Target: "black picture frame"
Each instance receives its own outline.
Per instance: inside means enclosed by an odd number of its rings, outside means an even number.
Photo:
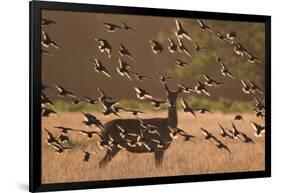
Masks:
[[[30,170],[29,187],[29,192],[51,191],[68,190],[85,189],[144,185],[161,184],[205,181],[222,180],[252,178],[271,177],[271,16],[221,13],[193,11],[173,10],[165,9],[143,8],[116,6],[110,6],[86,4],[39,1],[31,1],[30,4],[30,66],[30,113],[29,111],[30,119],[30,138],[29,151],[30,157],[29,166]],[[67,183],[45,184],[41,184],[41,130],[37,128],[41,128],[41,107],[40,103],[41,87],[41,55],[40,51],[41,29],[41,10],[60,10],[86,12],[96,12],[120,14],[147,15],[151,16],[174,17],[196,18],[226,20],[258,22],[265,23],[265,73],[265,100],[266,114],[265,157],[265,171],[244,172],[226,173],[206,174],[182,176],[174,176],[132,179],[112,180],[89,182],[77,182]]]

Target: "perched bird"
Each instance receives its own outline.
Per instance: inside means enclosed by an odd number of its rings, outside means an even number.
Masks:
[[[154,109],[156,110],[160,109],[161,105],[161,104],[165,104],[167,102],[160,100],[158,100],[153,98],[148,100],[154,105]]]
[[[194,89],[196,93],[201,94],[203,93],[208,96],[212,96],[210,94],[203,83],[199,81],[198,80],[195,86],[195,89]]]
[[[46,108],[42,108],[42,111],[41,116],[44,117],[48,117],[51,115],[49,114],[53,114],[57,115],[57,114],[54,110]]]
[[[168,39],[169,43],[168,50],[171,52],[169,53],[173,53],[177,52],[178,48],[178,47],[174,41],[174,40],[169,37]]]
[[[96,135],[100,137],[101,137],[101,134],[99,132],[95,131],[91,131],[79,130],[75,130],[82,134],[86,136],[88,136],[86,137],[90,140],[91,139]]]
[[[60,97],[64,97],[68,96],[72,98],[73,98],[77,97],[71,92],[67,90],[63,87],[59,85],[55,85],[55,88],[59,91],[58,96]]]
[[[195,91],[194,90],[194,89],[185,85],[181,84],[178,84],[179,87],[182,88],[183,92],[188,94]]]
[[[141,100],[148,99],[152,99],[153,98],[151,94],[149,93],[144,89],[138,87],[134,87],[135,90],[137,94],[137,97]]]
[[[148,77],[136,72],[132,72],[133,75],[135,75],[136,79],[141,81],[148,80],[150,79]]]
[[[64,142],[69,143],[69,137],[63,134],[60,134],[57,138],[57,140],[61,143],[66,143]]]
[[[99,60],[95,58],[95,59],[94,61],[90,60],[90,63],[94,65],[95,67],[95,71],[99,73],[102,73],[109,78],[111,78],[111,76],[106,68]]]
[[[196,41],[193,41],[195,49],[195,51],[200,52],[198,51],[204,50],[208,49],[207,48],[199,45]]]
[[[61,133],[63,133],[67,134],[69,130],[70,131],[75,131],[71,128],[60,126],[56,126],[53,128],[58,128],[56,129],[60,130]]]
[[[102,53],[105,52],[107,53],[109,58],[111,57],[111,52],[112,48],[108,41],[105,39],[101,39],[95,38],[95,41],[99,42],[100,45],[98,47],[101,53],[102,51]]]
[[[126,56],[132,60],[134,60],[133,56],[132,55],[126,47],[122,44],[120,44],[119,49],[119,54],[124,57]]]
[[[160,76],[160,80],[162,84],[165,84],[167,80],[171,80],[172,78],[163,74],[160,72],[158,72],[159,76]]]
[[[251,87],[243,80],[241,80],[242,85],[243,87],[242,86],[242,91],[247,94],[251,94],[252,92]]]
[[[178,39],[179,44],[178,48],[180,53],[184,53],[188,56],[191,57],[191,54],[187,48],[184,44],[182,40],[180,39]]]
[[[260,93],[260,94],[264,94],[263,93],[259,86],[255,85],[257,84],[250,80],[247,82],[249,82],[251,91],[252,91],[255,95],[256,91]]]
[[[252,121],[251,120],[251,125],[252,127],[255,131],[255,136],[257,137],[261,137],[262,135],[265,131],[265,126],[262,126]]]
[[[118,29],[122,29],[120,26],[112,23],[103,23],[103,24],[105,27],[107,32],[114,32]]]
[[[183,112],[187,113],[188,114],[189,113],[193,115],[193,116],[197,118],[197,117],[194,111],[188,104],[184,99],[181,99],[182,106],[183,108]]]
[[[56,42],[53,41],[47,33],[43,30],[42,31],[42,36],[41,45],[47,48],[51,47],[50,46],[55,48],[58,49],[59,49],[59,48]]]
[[[103,129],[103,126],[100,120],[98,120],[95,116],[90,114],[91,113],[80,112],[84,115],[84,119],[83,123],[87,126],[90,126],[94,125],[99,128],[102,129]]]
[[[56,24],[58,23],[53,20],[42,18],[41,21],[41,25],[45,26],[43,25],[49,25],[53,24],[58,25]]]
[[[99,100],[94,98],[88,97],[85,96],[84,99],[87,103],[92,104],[96,104],[98,101]]]
[[[234,117],[234,121],[239,121],[243,120],[243,119],[242,115],[239,114]]]
[[[233,135],[231,134],[233,133],[226,132],[229,130],[225,130],[227,129],[222,126],[223,125],[218,124],[220,128],[221,131],[220,136],[224,138],[229,137],[227,138],[234,139]]]
[[[130,80],[132,80],[131,74],[129,70],[130,67],[131,69],[131,66],[127,63],[123,61],[119,58],[118,60],[119,64],[118,68],[117,66],[116,69],[117,71],[121,76],[126,77]]]
[[[174,59],[177,65],[178,66],[183,68],[189,64],[179,59]]]
[[[176,19],[175,22],[176,22],[177,32],[176,30],[175,35],[179,38],[185,38],[190,41],[193,41],[189,34],[188,35],[187,31],[184,30],[180,22],[178,22],[180,21]]]
[[[207,31],[211,33],[213,33],[213,30],[207,25],[206,25],[204,21],[197,19],[198,24],[199,22],[200,28],[202,31]]]
[[[221,82],[219,82],[213,79],[206,74],[203,74],[203,78],[204,77],[206,81],[205,82],[206,85],[212,87],[219,87],[223,85],[223,83]]]
[[[159,42],[154,40],[150,40],[150,42],[149,40],[152,51],[154,54],[158,54],[162,52],[163,51],[163,47]]]
[[[235,77],[233,75],[227,68],[223,62],[219,63],[221,64],[221,72],[223,76],[227,76],[233,79],[235,79]]]
[[[126,30],[130,32],[134,32],[135,31],[132,27],[127,24],[123,22],[120,22],[121,26],[124,30]]]

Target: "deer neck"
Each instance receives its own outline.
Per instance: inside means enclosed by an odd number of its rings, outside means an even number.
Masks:
[[[177,127],[178,119],[177,114],[177,110],[176,105],[172,105],[174,106],[170,106],[168,110],[168,126],[172,127],[173,128]]]

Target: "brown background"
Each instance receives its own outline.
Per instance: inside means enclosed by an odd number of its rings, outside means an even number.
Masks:
[[[90,96],[95,97],[98,95],[97,88],[101,87],[110,95],[117,98],[129,98],[136,95],[132,87],[137,86],[145,88],[157,97],[164,97],[163,89],[159,81],[158,71],[164,72],[168,72],[176,68],[174,62],[174,58],[181,58],[191,64],[187,69],[191,71],[195,68],[193,62],[196,60],[196,56],[189,58],[181,54],[170,54],[167,48],[168,44],[167,37],[170,36],[175,40],[174,33],[176,27],[174,18],[168,18],[145,16],[122,15],[87,13],[44,10],[41,17],[56,20],[61,25],[51,25],[44,28],[59,46],[61,50],[49,49],[55,55],[51,57],[43,55],[42,60],[43,65],[42,79],[44,84],[51,86],[58,83],[73,92],[79,96]],[[215,62],[215,57],[206,61],[207,66],[205,73],[210,74],[218,80],[225,82],[227,86],[220,89],[211,89],[212,99],[223,97],[234,99],[248,100],[253,98],[242,93],[240,81],[222,77],[219,71],[219,67]],[[132,81],[120,76],[116,71],[118,55],[119,42],[123,43],[135,57],[135,61],[125,58],[124,59],[136,67],[143,74],[150,77],[150,81],[141,82],[136,80]],[[191,35],[192,37],[196,37],[200,44],[207,45],[212,48],[212,42],[220,40],[212,38],[210,34],[201,31],[195,19],[182,19],[184,27]],[[207,21],[210,25],[214,25],[220,30],[236,30],[249,28],[253,25],[260,25],[261,30],[264,30],[264,24],[248,23],[244,22],[228,22],[227,26],[225,25],[226,21]],[[117,23],[120,21],[126,22],[135,29],[135,33],[128,32],[119,30],[113,33],[105,32],[102,22],[108,22]],[[89,63],[89,59],[94,59],[94,57],[100,59],[112,75],[113,79],[109,79],[103,75],[95,72],[93,65]],[[105,53],[100,53],[98,49],[98,43],[94,41],[94,38],[105,38],[112,44],[112,57],[109,59]],[[243,78],[248,78],[245,74],[255,79],[264,88],[264,63],[260,64],[245,64],[248,65],[257,65],[258,70],[258,74],[250,76],[251,72],[245,72]],[[157,40],[164,44],[164,51],[159,55],[154,55],[151,50],[149,43],[150,39]],[[264,38],[260,39],[256,38],[254,33],[241,34],[250,41],[244,42],[249,48],[252,42],[264,45]],[[221,53],[226,52],[233,52],[231,47],[225,43],[221,43],[216,49]],[[190,86],[193,86],[195,81],[199,77],[187,76],[181,82],[186,83]],[[233,54],[233,62],[228,65],[245,65],[240,62],[240,58]],[[193,49],[193,45],[187,41],[184,42],[190,50]],[[175,88],[175,81],[168,84]],[[56,97],[51,93],[47,93],[51,98]],[[201,57],[205,53],[198,53],[197,57]],[[259,58],[263,61],[264,57],[264,52]],[[255,47],[249,50],[255,51]]]

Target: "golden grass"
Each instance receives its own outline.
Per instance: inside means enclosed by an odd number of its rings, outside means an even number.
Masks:
[[[97,166],[105,154],[105,151],[98,148],[96,144],[97,140],[88,141],[86,137],[77,133],[69,133],[70,141],[75,145],[75,149],[60,155],[55,153],[51,147],[48,146],[44,143],[45,133],[42,129],[42,183],[51,183],[68,182],[87,181],[134,178],[164,176],[216,173],[264,170],[264,159],[265,155],[264,142],[264,137],[258,138],[254,137],[253,132],[249,121],[256,121],[263,124],[260,120],[257,120],[253,114],[243,114],[245,121],[236,122],[237,128],[245,133],[255,140],[255,144],[245,144],[239,141],[234,141],[227,139],[222,139],[219,135],[218,122],[224,126],[231,128],[231,124],[234,114],[224,114],[216,113],[203,115],[199,115],[197,119],[183,113],[179,113],[179,127],[196,136],[196,139],[188,142],[183,142],[181,138],[175,139],[170,147],[165,153],[164,160],[162,168],[155,168],[154,163],[154,154],[149,153],[141,154],[135,154],[122,150],[113,159],[106,168],[101,169]],[[61,113],[57,116],[52,116],[48,118],[43,118],[42,123],[42,128],[46,127],[52,132],[57,135],[58,131],[52,127],[60,125],[70,127],[76,129],[86,129],[82,123],[83,116],[79,113]],[[204,127],[225,142],[232,152],[231,155],[225,151],[217,149],[213,143],[205,140],[199,128]],[[86,149],[97,153],[91,157],[90,162],[83,162],[83,152],[79,149]],[[146,114],[141,118],[156,117],[165,117],[167,112],[152,112]],[[104,122],[116,118],[111,116],[107,118],[101,116],[97,116]],[[125,118],[129,116],[123,114],[122,117]]]

